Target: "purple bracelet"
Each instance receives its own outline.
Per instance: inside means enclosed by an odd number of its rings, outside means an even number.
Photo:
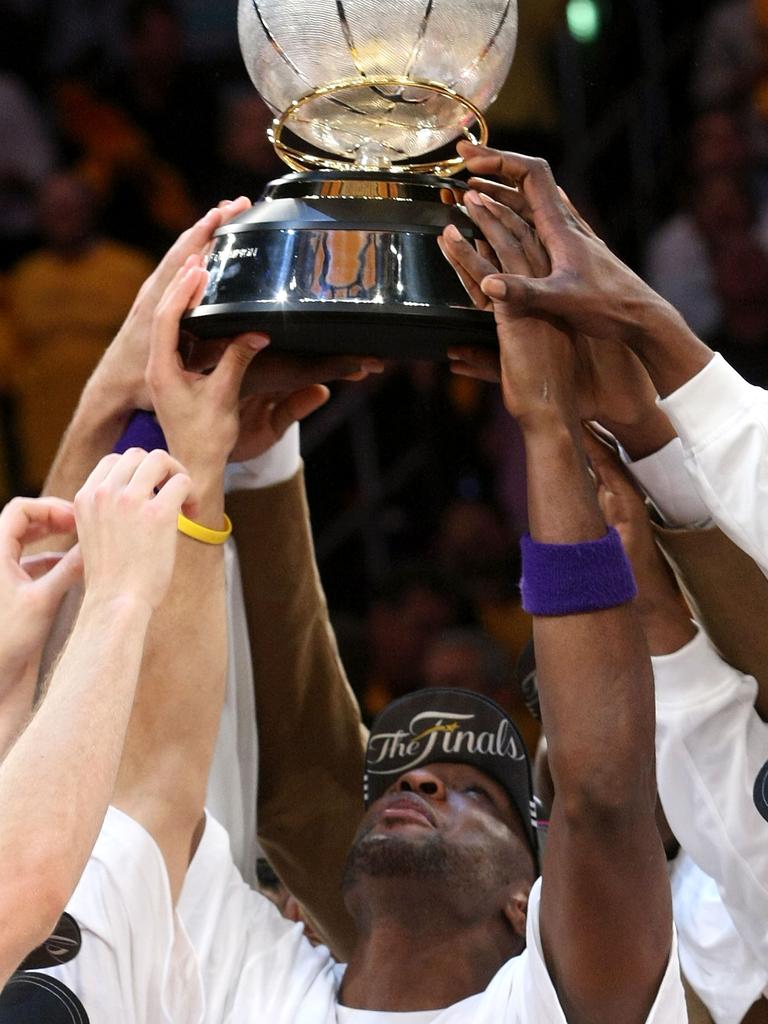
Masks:
[[[114,453],[121,454],[131,447],[143,448],[147,451],[158,449],[167,450],[167,444],[162,429],[153,413],[137,409],[132,415],[121,437],[115,446]]]
[[[632,600],[637,594],[635,579],[619,535],[613,527],[602,539],[572,544],[552,544],[535,542],[527,533],[521,540],[523,572],[521,588],[524,610],[532,615],[545,616],[560,616],[601,610],[621,605]]]

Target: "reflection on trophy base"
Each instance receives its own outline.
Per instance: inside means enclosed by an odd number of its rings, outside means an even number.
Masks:
[[[274,349],[302,353],[357,354],[399,358],[444,358],[447,347],[459,344],[497,344],[492,314],[476,310],[436,242],[445,225],[452,223],[469,239],[481,237],[461,206],[464,184],[431,176],[372,172],[319,172],[291,175],[270,184],[263,200],[217,233],[208,264],[211,280],[200,305],[186,316],[183,326],[196,337],[195,348],[215,339],[254,329],[270,333]]]

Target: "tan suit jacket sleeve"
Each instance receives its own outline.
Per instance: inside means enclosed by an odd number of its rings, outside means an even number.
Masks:
[[[755,676],[759,687],[756,707],[762,718],[768,721],[768,580],[753,560],[739,548],[717,528],[673,530],[655,527],[658,542],[673,568],[694,612],[726,662],[743,672]]]
[[[315,560],[302,470],[289,481],[268,488],[233,492],[227,497],[227,511],[232,520],[239,555],[252,652],[259,745],[258,815],[259,838],[269,860],[289,890],[307,910],[313,922],[339,959],[348,959],[354,939],[354,926],[344,907],[340,887],[345,859],[363,812],[362,777],[366,733],[361,723],[359,708],[341,665]]]

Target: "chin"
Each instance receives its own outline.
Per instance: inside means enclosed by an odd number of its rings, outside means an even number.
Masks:
[[[448,877],[450,867],[447,847],[441,837],[436,833],[415,836],[394,833],[368,832],[357,839],[350,852],[345,870],[344,885],[345,890],[362,876],[381,878],[439,879]]]

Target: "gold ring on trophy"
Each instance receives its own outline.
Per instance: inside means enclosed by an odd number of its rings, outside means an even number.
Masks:
[[[269,131],[269,136],[279,157],[293,170],[300,171],[321,169],[345,171],[366,169],[352,159],[322,155],[316,156],[288,144],[283,139],[283,130],[291,130],[287,123],[302,108],[313,100],[338,94],[353,88],[375,88],[388,87],[417,88],[441,95],[461,105],[471,113],[480,133],[476,136],[467,128],[463,129],[464,137],[473,144],[484,145],[488,142],[489,132],[487,122],[483,113],[476,105],[449,87],[438,82],[391,75],[372,75],[342,79],[315,88],[293,101],[280,117],[275,119]],[[393,163],[387,168],[397,172],[420,173],[430,173],[448,177],[464,168],[464,162],[459,156],[438,161],[415,163],[411,161]]]

